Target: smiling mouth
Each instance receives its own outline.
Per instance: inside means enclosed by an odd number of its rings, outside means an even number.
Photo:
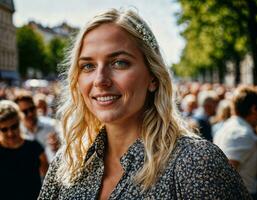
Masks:
[[[114,95],[110,96],[105,96],[97,97],[93,97],[93,99],[97,100],[99,102],[106,102],[115,100],[120,98],[122,96],[120,95]]]

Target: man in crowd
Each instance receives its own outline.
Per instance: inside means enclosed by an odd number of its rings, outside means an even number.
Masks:
[[[36,107],[34,102],[32,96],[28,94],[19,94],[15,99],[15,101],[18,105],[21,111],[24,115],[23,123],[21,127],[23,133],[26,139],[31,140],[37,140],[45,149],[46,154],[49,162],[51,162],[55,154],[58,149],[59,144],[58,135],[58,127],[54,119],[49,120],[43,117],[37,115]]]
[[[218,131],[214,138],[214,143],[218,145],[221,148],[228,158],[230,163],[237,169],[243,180],[247,188],[253,197],[253,199],[257,199],[257,192],[256,190],[257,186],[256,182],[257,172],[257,136],[255,130],[257,123],[257,90],[249,86],[247,87],[241,87],[236,90],[234,96],[232,100],[232,110],[233,116],[225,122],[224,126]]]
[[[218,102],[218,97],[216,93],[214,91],[210,90],[203,90],[205,91],[201,91],[198,95],[198,101],[199,107],[194,113],[192,117],[193,120],[195,120],[197,127],[199,130],[200,135],[204,138],[210,141],[212,141],[212,131],[211,127],[210,118],[211,117],[215,115]]]

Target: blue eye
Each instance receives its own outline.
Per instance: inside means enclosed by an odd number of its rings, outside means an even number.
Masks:
[[[81,65],[81,69],[84,71],[89,72],[93,70],[94,70],[95,66],[92,64],[90,63],[86,63]]]
[[[113,66],[117,68],[125,68],[129,66],[129,62],[121,60],[116,60],[118,61],[113,62]]]

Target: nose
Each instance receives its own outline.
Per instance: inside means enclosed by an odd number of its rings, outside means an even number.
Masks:
[[[15,135],[16,132],[14,131],[16,130],[8,129],[7,136],[10,137],[14,135]]]
[[[108,69],[108,66],[99,66],[96,71],[96,73],[94,81],[94,86],[97,87],[107,87],[107,88],[111,86],[112,85],[111,74],[110,69]]]

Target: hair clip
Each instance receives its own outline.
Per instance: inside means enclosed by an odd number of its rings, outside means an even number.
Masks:
[[[144,25],[145,24],[140,23],[136,25],[136,30],[142,35],[142,39],[147,42],[149,46],[150,46],[154,49],[156,49],[158,46],[157,42],[155,38],[152,33],[148,30],[146,28]]]

